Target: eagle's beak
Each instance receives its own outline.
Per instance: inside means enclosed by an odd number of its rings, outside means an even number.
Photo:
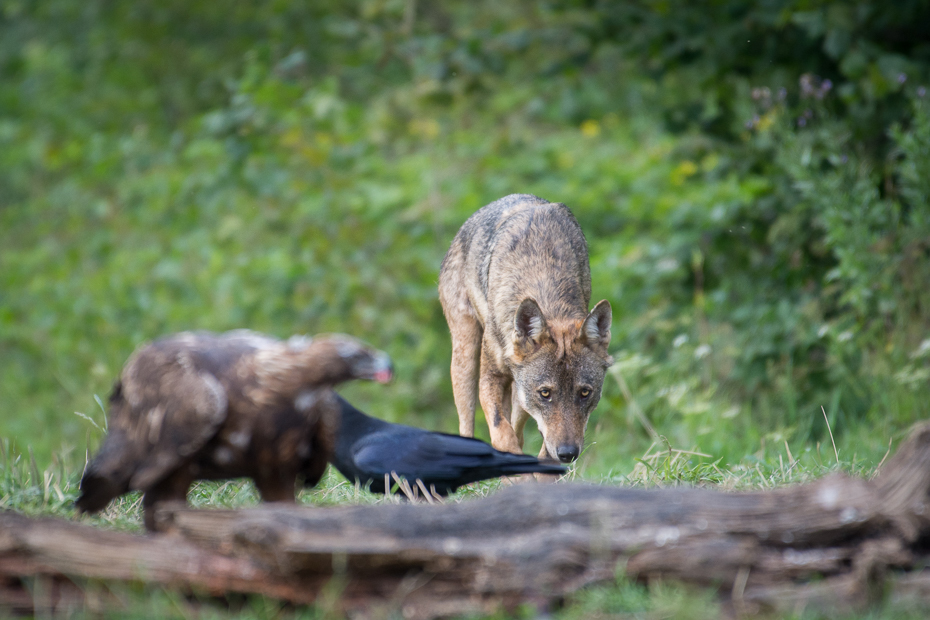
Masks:
[[[389,383],[393,377],[393,365],[391,359],[385,354],[381,353],[375,358],[374,369],[372,376],[374,380],[380,383],[385,384]]]

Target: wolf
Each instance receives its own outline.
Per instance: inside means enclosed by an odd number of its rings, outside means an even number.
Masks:
[[[605,373],[612,362],[608,350],[612,314],[609,302],[603,299],[588,311],[591,294],[590,270],[586,241],[576,218],[563,203],[551,203],[534,195],[514,194],[497,200],[474,213],[459,230],[440,266],[439,296],[452,338],[451,377],[461,436],[473,437],[476,393],[488,423],[494,449],[522,453],[524,426],[530,416],[535,420],[544,439],[539,458],[555,458],[565,463],[574,461],[581,452],[587,420],[599,400]]]

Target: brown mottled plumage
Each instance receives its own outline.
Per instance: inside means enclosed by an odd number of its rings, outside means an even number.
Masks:
[[[112,499],[131,490],[144,490],[143,504],[147,529],[154,529],[153,505],[160,501],[185,498],[193,480],[252,477],[264,501],[294,501],[296,479],[301,476],[309,487],[319,482],[332,449],[339,418],[339,406],[330,387],[347,380],[362,378],[387,382],[392,375],[388,355],[368,348],[348,336],[295,337],[283,342],[251,331],[241,330],[220,334],[184,333],[164,338],[137,350],[128,361],[111,396],[107,438],[83,475],[77,509],[86,512],[99,511]]]

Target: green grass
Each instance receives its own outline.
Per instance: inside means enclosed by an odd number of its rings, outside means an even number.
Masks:
[[[596,484],[653,487],[681,485],[707,486],[730,491],[768,489],[789,484],[803,483],[836,471],[869,478],[889,451],[889,439],[897,445],[895,437],[879,438],[872,444],[849,437],[834,450],[833,444],[787,446],[782,437],[766,436],[756,450],[736,462],[724,463],[721,458],[700,451],[700,446],[676,447],[662,434],[654,441],[634,441],[630,445],[640,445],[640,452],[624,455],[606,432],[593,431],[583,456],[571,467],[566,479]],[[71,504],[78,494],[78,484],[85,457],[71,448],[55,453],[51,463],[41,468],[30,452],[0,441],[0,507],[29,515],[63,517],[105,528],[141,532],[141,496],[135,492],[116,499],[99,515],[76,516]],[[619,573],[615,581],[583,590],[570,597],[553,615],[558,619],[605,618],[718,618],[720,610],[713,591],[669,582],[652,583],[648,586],[632,582]],[[117,590],[129,607],[104,617],[189,618],[194,604],[199,618],[333,618],[326,596],[318,607],[295,609],[261,597],[244,597],[222,603],[179,595],[154,586],[127,586]],[[312,506],[375,504],[399,500],[362,491],[330,468],[317,488],[301,490],[297,501]],[[234,480],[222,482],[197,482],[187,497],[191,506],[236,508],[258,505],[258,496],[250,480]],[[501,480],[490,480],[464,488],[445,501],[460,502],[494,493],[501,488]],[[906,608],[892,607],[853,618],[872,619],[920,617]],[[613,457],[613,466],[605,470],[598,464],[608,450]],[[515,617],[535,618],[533,609],[525,609]],[[805,619],[819,616],[778,616]]]
[[[451,345],[435,289],[439,263],[458,227],[478,207],[511,192],[530,192],[572,207],[589,241],[593,297],[612,301],[614,365],[589,426],[585,451],[569,478],[599,484],[652,486],[688,483],[741,491],[801,483],[838,470],[867,478],[916,420],[930,418],[930,357],[926,203],[930,202],[930,114],[923,91],[928,69],[921,38],[901,42],[922,3],[910,0],[894,11],[875,3],[724,3],[714,8],[657,3],[643,23],[627,14],[637,3],[460,2],[238,3],[235,11],[216,10],[210,2],[128,3],[118,11],[102,0],[5,3],[0,12],[0,509],[70,518],[83,463],[104,437],[106,396],[130,352],[147,340],[181,330],[251,328],[284,338],[295,333],[346,331],[393,355],[398,379],[392,386],[348,385],[343,393],[371,415],[437,430],[457,429],[448,370]],[[711,595],[668,584],[647,588],[619,579],[577,595],[558,616],[592,618],[719,617]],[[258,501],[251,483],[197,483],[189,497],[194,506],[249,506]],[[132,616],[188,617],[187,602],[154,587],[127,591]],[[299,501],[322,505],[384,502],[330,475]],[[86,522],[102,527],[140,531],[139,496],[129,494]],[[234,614],[205,602],[200,617],[269,618],[292,615],[273,601],[246,598]],[[798,76],[829,71],[835,88],[821,100],[804,96]],[[451,502],[496,491],[499,481],[460,491]],[[765,46],[738,48],[748,23]],[[541,439],[528,429],[526,452],[538,452]],[[298,617],[328,617],[324,605]]]

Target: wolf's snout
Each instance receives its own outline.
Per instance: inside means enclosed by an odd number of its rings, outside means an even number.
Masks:
[[[560,461],[564,463],[574,462],[579,457],[579,450],[578,446],[572,445],[560,445],[557,450],[557,456]]]

